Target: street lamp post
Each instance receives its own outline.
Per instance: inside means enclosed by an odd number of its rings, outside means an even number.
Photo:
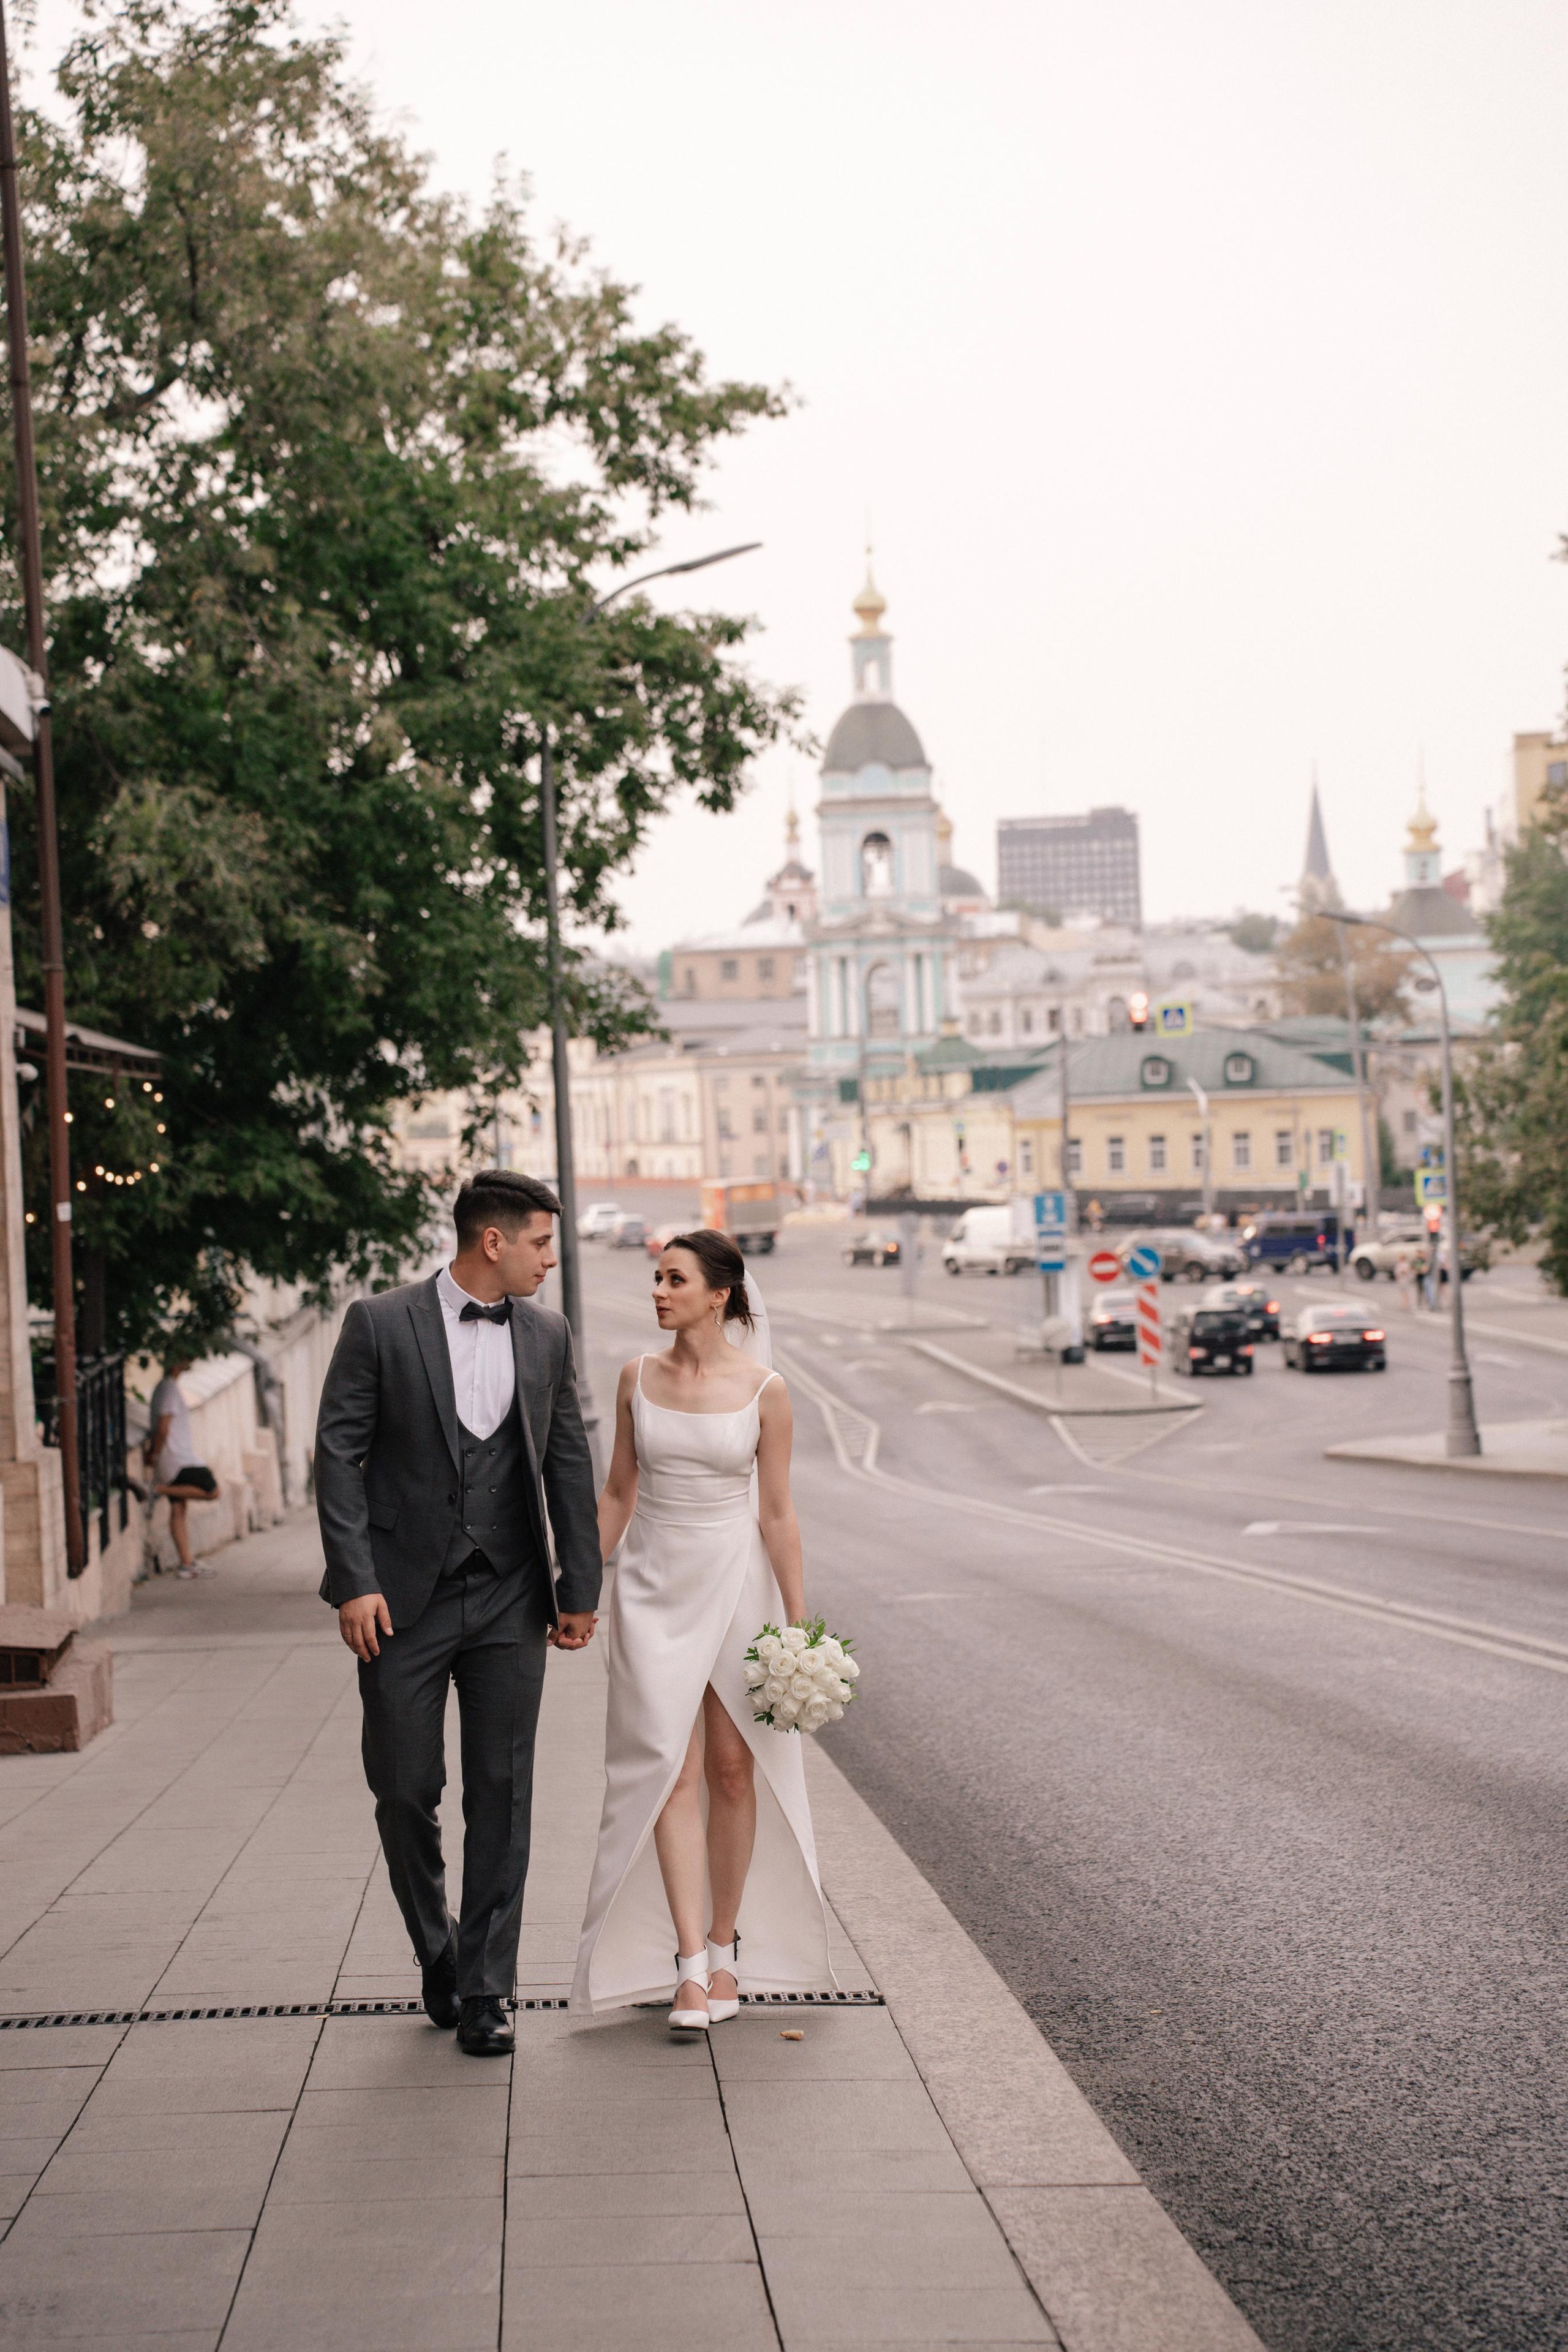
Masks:
[[[548,725],[541,734],[540,773],[542,852],[545,869],[547,985],[551,1016],[557,1192],[562,1206],[560,1248],[563,1308],[572,1333],[584,1422],[592,1435],[598,1420],[587,1363],[582,1296],[569,1060],[560,929],[558,810],[552,748]],[[617,585],[588,608],[586,621],[596,620],[618,596],[651,581],[700,570],[758,548],[762,542],[746,542],[698,558],[661,566]]]
[[[1197,1080],[1190,1076],[1188,1085],[1198,1103],[1201,1118],[1204,1123],[1202,1132],[1203,1174],[1203,1210],[1205,1232],[1213,1213],[1214,1190],[1212,1169],[1212,1128],[1207,1095]]]
[[[1445,1450],[1450,1459],[1479,1457],[1483,1450],[1475,1413],[1472,1378],[1466,1348],[1463,1315],[1462,1274],[1450,1028],[1447,994],[1441,971],[1435,958],[1408,933],[1390,922],[1323,908],[1327,919],[1382,930],[1405,941],[1428,965],[1438,997],[1441,1052],[1442,1102],[1448,1244],[1452,1349],[1449,1373],[1449,1412]]]

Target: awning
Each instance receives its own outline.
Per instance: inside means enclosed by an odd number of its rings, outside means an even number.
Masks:
[[[162,1072],[161,1055],[121,1039],[68,1022],[66,1028],[68,1070],[102,1074],[131,1073],[154,1076]],[[19,1007],[16,1010],[17,1050],[42,1051],[47,1042],[47,1020],[42,1013]]]

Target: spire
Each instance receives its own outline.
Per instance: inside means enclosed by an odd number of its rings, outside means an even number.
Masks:
[[[939,807],[936,819],[936,832],[938,844],[939,864],[948,865],[952,863],[951,852],[953,828],[945,810]]]
[[[1437,845],[1437,822],[1427,810],[1423,775],[1418,782],[1417,808],[1408,825],[1404,864],[1407,887],[1412,889],[1436,887],[1441,884],[1441,854]]]
[[[793,780],[790,785],[785,824],[786,844],[786,860],[798,859],[800,831],[799,821],[795,803]]]
[[[872,637],[881,635],[881,621],[887,608],[886,601],[877,587],[873,578],[871,549],[867,546],[867,579],[854,602],[852,608],[862,623],[858,635]]]
[[[1310,911],[1325,907],[1338,907],[1341,901],[1327,847],[1316,770],[1314,765],[1306,849],[1299,889],[1300,900],[1304,910]]]

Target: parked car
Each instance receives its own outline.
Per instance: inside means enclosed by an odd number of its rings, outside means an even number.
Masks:
[[[1352,1306],[1331,1305],[1302,1309],[1283,1339],[1282,1356],[1284,1366],[1308,1371],[1352,1368],[1383,1371],[1386,1367],[1385,1330],[1376,1320]]]
[[[1317,1213],[1296,1212],[1262,1212],[1242,1229],[1241,1240],[1249,1265],[1279,1267],[1293,1274],[1305,1274],[1313,1266],[1337,1264],[1339,1230],[1336,1212],[1326,1211]],[[1346,1247],[1353,1250],[1355,1234],[1347,1229]]]
[[[1408,1258],[1414,1274],[1425,1271],[1428,1244],[1427,1231],[1423,1223],[1413,1223],[1406,1228],[1357,1243],[1347,1262],[1363,1280],[1372,1281],[1381,1273],[1392,1281],[1396,1278],[1397,1262],[1402,1254]],[[1482,1260],[1479,1248],[1469,1236],[1460,1237],[1461,1279],[1468,1279]],[[1439,1280],[1448,1280],[1447,1253],[1446,1244],[1440,1247]]]
[[[900,1264],[901,1260],[900,1242],[897,1234],[883,1231],[867,1230],[852,1234],[842,1254],[844,1263],[850,1266],[868,1264],[875,1267]]]
[[[1096,1352],[1136,1349],[1137,1336],[1135,1318],[1136,1294],[1132,1291],[1116,1289],[1104,1294],[1097,1299],[1088,1321],[1089,1346]]]
[[[942,1245],[942,1262],[949,1274],[957,1276],[968,1271],[1014,1275],[1034,1265],[1033,1249],[1016,1239],[1010,1206],[1005,1205],[982,1205],[966,1209],[956,1221]]]
[[[1253,1349],[1245,1318],[1240,1312],[1201,1306],[1177,1309],[1169,1320],[1166,1343],[1167,1360],[1173,1370],[1194,1377],[1204,1370],[1225,1370],[1234,1374],[1251,1374],[1254,1367]]]
[[[640,1248],[645,1245],[647,1232],[646,1220],[636,1213],[621,1210],[604,1237],[610,1248]]]
[[[644,1246],[652,1259],[657,1260],[665,1249],[682,1233],[691,1230],[689,1223],[665,1223],[648,1231],[644,1235]]]
[[[1161,1280],[1170,1282],[1179,1278],[1196,1283],[1239,1275],[1246,1269],[1246,1256],[1239,1244],[1223,1236],[1194,1231],[1167,1230],[1137,1234],[1118,1246],[1117,1253],[1125,1266],[1131,1250],[1141,1246],[1154,1247],[1161,1259]]]
[[[1278,1341],[1280,1336],[1280,1301],[1268,1296],[1266,1286],[1256,1282],[1216,1284],[1205,1291],[1200,1303],[1203,1307],[1241,1312],[1247,1321],[1250,1339]]]
[[[579,1238],[588,1240],[604,1238],[611,1230],[622,1213],[617,1203],[611,1202],[597,1202],[589,1205],[578,1217],[577,1231]]]

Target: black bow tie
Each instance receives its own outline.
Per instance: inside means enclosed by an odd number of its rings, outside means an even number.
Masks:
[[[459,1313],[459,1320],[466,1323],[482,1320],[500,1325],[510,1323],[513,1301],[508,1297],[491,1306],[470,1300],[462,1307]]]

